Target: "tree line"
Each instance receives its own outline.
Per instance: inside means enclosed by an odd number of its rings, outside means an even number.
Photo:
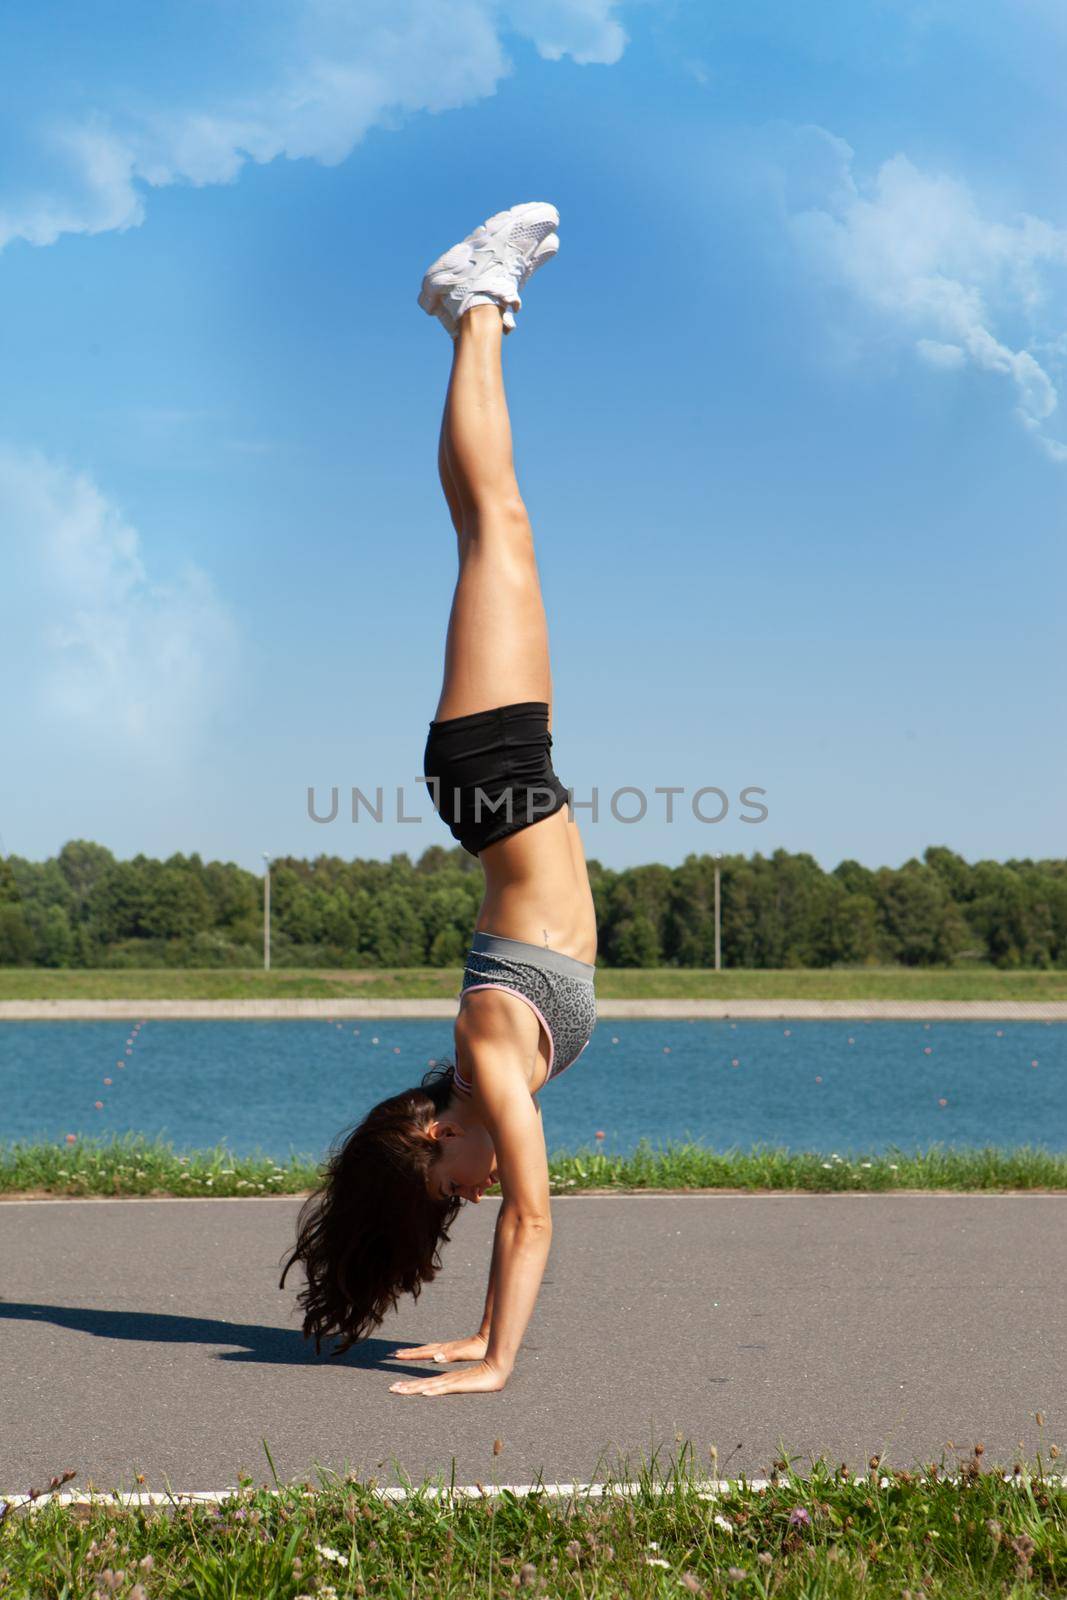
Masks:
[[[932,846],[897,868],[870,868],[849,859],[827,872],[806,852],[723,856],[721,863],[721,957],[726,967],[777,968],[877,964],[946,965],[965,957],[1008,969],[1067,967],[1067,861],[1057,860],[966,861],[945,846]],[[262,879],[235,864],[202,860],[198,854],[121,860],[100,844],[73,840],[46,862],[0,857],[0,965],[58,967],[257,966],[262,960]],[[399,852],[388,860],[280,857],[272,866],[272,962],[281,967],[366,967],[461,966],[482,898],[483,876],[474,856],[435,844],[414,860]],[[693,853],[677,867],[652,864],[615,870],[590,860],[589,873],[598,919],[600,965],[617,967],[708,967],[714,964],[714,858]]]

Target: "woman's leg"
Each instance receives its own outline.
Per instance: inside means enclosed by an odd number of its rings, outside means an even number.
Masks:
[[[546,701],[551,709],[552,693],[547,629],[530,524],[514,473],[511,433],[501,362],[503,330],[500,310],[494,304],[473,307],[461,319],[439,443],[441,481],[458,536],[459,569],[446,638],[444,680],[435,718],[441,721],[515,701]]]
[[[435,718],[441,721],[514,701],[547,701],[550,721],[552,692],[547,627],[534,554],[532,532],[514,473],[510,427],[501,366],[502,322],[497,306],[478,306],[461,319],[439,443],[441,481],[457,532],[460,568],[449,621],[444,682]],[[479,856],[486,878],[486,891],[476,927],[552,947],[591,962],[596,954],[596,921],[577,821],[566,808],[487,847]],[[493,990],[469,994],[463,1006],[489,1028],[487,997],[501,999]],[[523,1013],[517,1025],[527,1027],[531,1014],[522,1001],[511,998],[512,1009]],[[539,1026],[530,1035],[530,1049],[536,1048]]]

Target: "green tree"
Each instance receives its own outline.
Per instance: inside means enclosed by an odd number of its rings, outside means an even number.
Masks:
[[[211,900],[199,879],[182,864],[169,862],[162,867],[148,873],[145,897],[141,913],[141,932],[148,938],[189,940],[209,927],[211,918]]]
[[[664,937],[664,953],[668,961],[683,967],[702,967],[714,965],[714,861],[712,857],[692,854],[674,871]]]
[[[442,872],[433,886],[425,890],[416,903],[420,914],[423,942],[428,951],[431,965],[455,965],[454,953],[458,947],[462,956],[468,948],[480,901],[479,885],[468,877],[461,877],[453,872]],[[434,954],[443,950],[449,953],[443,958]]]
[[[0,906],[18,903],[20,896],[13,870],[7,859],[0,857]]]
[[[1051,966],[1057,938],[1053,901],[1032,878],[1032,865],[983,861],[974,868],[975,892],[970,910],[972,923],[984,940],[988,957],[996,966],[1004,968]]]
[[[70,887],[78,903],[83,902],[98,882],[115,864],[115,859],[110,850],[98,844],[83,840],[72,840],[63,845],[57,859],[60,870]]]
[[[965,937],[965,925],[957,910],[951,906],[940,877],[917,861],[909,861],[896,874],[885,868],[881,875],[881,913],[884,935],[892,958],[907,966],[950,962]]]
[[[262,885],[259,876],[244,870],[231,863],[210,862],[202,870],[201,881],[211,903],[211,925],[216,928],[232,931],[236,937],[251,937],[261,926]]]
[[[963,858],[945,846],[930,846],[923,852],[923,861],[940,879],[949,897],[960,907],[973,897],[973,870]]]
[[[321,919],[322,933],[327,943],[337,948],[343,954],[357,950],[359,939],[359,930],[351,897],[338,887],[325,897]]]
[[[273,934],[286,937],[298,946],[312,945],[324,940],[324,916],[330,893],[326,888],[306,882],[290,862],[286,861],[271,867],[271,917]],[[256,930],[262,935],[263,889],[261,883],[257,887],[255,906],[250,918]]]
[[[127,861],[114,861],[93,880],[83,897],[81,915],[90,936],[96,944],[107,946],[126,940],[145,936],[145,917],[151,893],[151,876],[158,863],[152,863],[142,855]]]
[[[865,895],[874,901],[878,891],[878,881],[876,872],[847,857],[835,867],[831,875],[848,893]]]
[[[32,964],[35,951],[35,942],[22,907],[11,903],[0,904],[0,966],[23,966]]]
[[[463,966],[471,939],[452,926],[441,927],[433,938],[429,953],[429,964],[434,967]]]
[[[846,859],[827,874],[806,852],[728,856],[721,864],[724,965],[731,967],[814,966],[890,959],[910,965],[950,962],[962,952],[983,954],[1003,967],[1067,966],[1067,860],[968,863],[945,845],[934,845],[901,867],[871,869]],[[72,840],[49,862],[0,859],[0,960],[87,965],[180,961],[218,964],[255,958],[262,935],[262,879],[231,863],[205,862],[195,853],[156,861],[141,854],[123,862],[92,841]],[[332,961],[401,966],[462,960],[481,901],[483,877],[477,860],[458,846],[432,845],[414,863],[404,851],[388,859],[282,858],[272,869],[274,958],[322,965]],[[616,872],[592,857],[586,862],[598,924],[600,959],[608,964],[710,966],[714,950],[714,860],[692,854],[676,869],[653,863]]]
[[[771,859],[774,889],[775,921],[780,933],[780,965],[789,968],[824,966],[831,960],[825,935],[832,892],[826,876],[814,858],[806,853],[792,854],[779,848]]]
[[[847,964],[874,963],[878,958],[878,918],[875,898],[865,893],[850,892],[836,879],[832,879],[832,889],[826,904],[823,944],[828,964],[840,963]]]
[[[52,905],[44,909],[42,920],[36,931],[35,952],[37,964],[50,968],[64,968],[73,964],[76,950],[76,941],[66,912],[62,906]]]
[[[613,943],[616,964],[625,967],[647,968],[660,966],[661,962],[661,951],[656,931],[649,917],[642,911],[637,911],[633,916],[628,918],[616,928]]]

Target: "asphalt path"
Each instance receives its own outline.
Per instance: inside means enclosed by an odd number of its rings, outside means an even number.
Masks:
[[[339,1362],[318,1357],[300,1335],[295,1275],[278,1291],[279,1264],[292,1240],[299,1199],[0,1202],[0,1493],[20,1493],[73,1466],[72,1489],[205,1491],[236,1484],[239,1471],[270,1482],[264,1438],[282,1480],[313,1479],[316,1465],[393,1485],[428,1480],[486,1485],[633,1477],[655,1452],[661,1468],[687,1439],[704,1474],[714,1444],[722,1476],[763,1475],[782,1446],[801,1460],[820,1453],[858,1469],[875,1451],[897,1466],[964,1455],[981,1440],[987,1465],[1067,1445],[1067,1197],[1034,1195],[676,1195],[557,1198],[549,1267],[516,1369],[504,1391],[433,1398],[390,1394],[397,1373],[443,1368],[390,1359],[396,1347],[473,1333],[481,1313],[497,1200],[462,1209],[438,1279]]]

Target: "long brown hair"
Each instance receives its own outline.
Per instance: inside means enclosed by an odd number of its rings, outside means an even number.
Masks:
[[[403,1090],[376,1105],[328,1154],[322,1186],[305,1201],[298,1218],[296,1245],[285,1264],[279,1287],[296,1261],[302,1261],[308,1282],[297,1298],[304,1311],[303,1338],[314,1337],[317,1354],[323,1338],[335,1333],[344,1341],[329,1354],[336,1358],[369,1334],[398,1303],[401,1292],[416,1298],[441,1268],[440,1246],[449,1241],[449,1229],[463,1203],[460,1198],[434,1199],[427,1189],[427,1179],[444,1146],[426,1132],[429,1123],[443,1114],[453,1095],[454,1065],[441,1060],[424,1075],[419,1086]]]

